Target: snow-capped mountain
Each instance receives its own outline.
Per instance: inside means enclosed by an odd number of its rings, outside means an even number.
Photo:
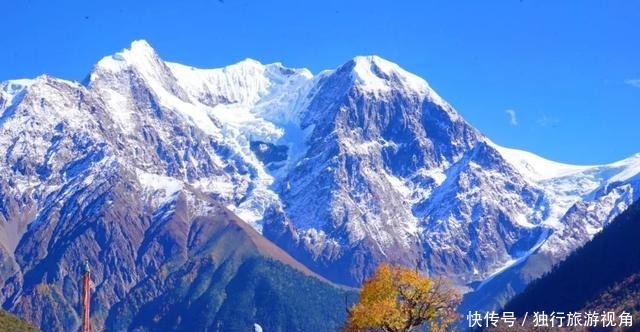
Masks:
[[[145,41],[135,41],[130,48],[100,60],[82,84],[45,76],[29,80],[6,81],[0,87],[0,280],[2,306],[39,322],[59,320],[28,311],[35,302],[64,307],[71,314],[77,309],[59,297],[78,296],[67,271],[78,271],[83,257],[107,267],[97,271],[96,289],[100,308],[98,320],[102,324],[144,279],[167,269],[175,260],[188,261],[192,232],[199,217],[232,212],[316,273],[341,284],[358,285],[382,260],[416,266],[430,275],[444,275],[481,292],[490,281],[496,289],[507,285],[499,275],[540,252],[553,258],[540,265],[542,271],[590,238],[640,195],[640,156],[609,165],[577,166],[558,164],[525,152],[498,146],[471,126],[422,79],[377,56],[356,57],[338,68],[313,75],[310,71],[247,60],[220,69],[201,69],[163,61]],[[178,213],[183,223],[172,223]],[[155,284],[155,293],[166,291]]]
[[[278,197],[266,187],[273,181],[249,146],[248,136],[267,140],[279,130],[261,118],[240,123],[253,126],[250,132],[212,116],[223,103],[245,102],[256,106],[257,96],[269,96],[264,86],[256,85],[254,91],[247,88],[261,77],[277,78],[283,86],[307,79],[306,72],[288,71],[277,65],[259,66],[250,61],[202,76],[217,94],[198,95],[204,102],[196,100],[197,90],[181,87],[180,79],[146,42],[134,42],[130,49],[100,60],[83,84],[42,76],[35,79],[4,82],[0,88],[0,155],[0,301],[3,307],[39,325],[44,331],[71,331],[79,328],[81,266],[86,258],[92,267],[93,295],[91,316],[95,329],[114,331],[140,329],[204,330],[224,326],[227,331],[245,331],[257,321],[274,329],[298,325],[303,321],[284,306],[271,309],[266,299],[238,304],[232,302],[255,297],[245,288],[245,297],[227,297],[233,284],[266,280],[259,289],[282,299],[303,294],[308,305],[328,304],[322,294],[335,296],[334,305],[323,307],[315,322],[325,322],[318,330],[333,330],[345,316],[341,291],[333,287],[244,223],[237,214],[256,224],[245,211],[258,213]],[[222,80],[228,91],[220,91],[211,77]],[[264,322],[270,315],[283,315],[282,321]],[[280,285],[281,278],[295,278],[297,283]],[[309,288],[324,291],[309,297]],[[295,270],[309,276],[306,281]],[[239,131],[248,135],[237,137]]]

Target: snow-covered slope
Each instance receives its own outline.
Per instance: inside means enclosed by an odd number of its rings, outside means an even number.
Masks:
[[[570,165],[550,161],[529,152],[502,147],[491,143],[511,165],[512,165],[524,176],[527,181],[543,189],[550,204],[551,210],[544,223],[551,228],[557,230],[563,229],[564,225],[561,220],[569,209],[576,203],[595,199],[599,194],[597,189],[605,189],[613,187],[620,183],[634,182],[634,178],[640,174],[640,153],[626,159],[606,165]],[[591,230],[596,233],[599,228]]]
[[[473,291],[466,295],[462,310],[497,310],[514,294],[523,290],[526,284],[547,272],[574,250],[583,245],[608,224],[620,213],[640,197],[640,153],[626,159],[606,165],[567,165],[547,160],[529,152],[502,147],[490,142],[513,167],[533,186],[542,190],[549,209],[544,214],[544,218],[540,225],[545,230],[538,243],[522,254],[516,256],[480,283],[474,286]]]
[[[112,112],[112,117],[128,134],[133,135],[150,124],[161,134],[161,139],[168,141],[172,140],[172,133],[166,129],[167,121],[162,119],[142,118],[136,110],[141,99],[148,99],[149,107],[171,110],[170,116],[209,137],[226,150],[222,154],[214,153],[209,156],[218,166],[232,161],[243,167],[249,168],[246,175],[228,171],[213,177],[195,174],[186,163],[197,168],[198,157],[180,161],[176,168],[188,168],[181,177],[197,186],[222,198],[232,210],[259,230],[259,221],[266,207],[277,201],[277,197],[269,187],[274,180],[251,149],[251,141],[278,142],[285,134],[284,128],[296,126],[297,115],[311,86],[312,76],[307,69],[288,69],[279,64],[263,65],[253,60],[247,60],[221,69],[200,69],[162,61],[151,47],[144,41],[134,41],[131,48],[100,60],[91,73],[88,84],[90,90],[99,94]],[[291,147],[300,149],[294,140]]]
[[[499,147],[465,121],[426,81],[377,56],[357,56],[339,67],[313,75],[308,70],[287,68],[278,63],[265,65],[250,59],[223,68],[203,69],[163,61],[148,43],[136,40],[130,48],[99,60],[83,84],[44,76],[31,80],[8,81],[0,84],[0,173],[0,210],[0,256],[8,274],[20,280],[35,266],[17,253],[33,234],[48,234],[44,227],[59,213],[73,211],[68,205],[91,192],[133,186],[141,196],[134,210],[155,211],[153,219],[140,221],[118,210],[132,228],[112,233],[114,239],[140,236],[141,230],[175,212],[175,201],[186,191],[192,213],[207,213],[194,191],[226,207],[314,271],[334,281],[357,286],[382,260],[410,265],[432,275],[445,275],[464,285],[496,284],[506,272],[541,252],[548,256],[545,268],[588,240],[639,195],[640,155],[610,165],[577,166],[555,163],[526,152]],[[13,288],[1,299],[6,303],[15,303],[23,283],[1,286]],[[43,262],[50,258],[47,251],[32,244],[28,252]],[[73,232],[72,226],[55,228],[60,232],[51,245],[65,238],[62,230]],[[135,276],[115,273],[110,280],[135,280]],[[132,267],[150,263],[135,260],[136,253],[126,257]],[[171,255],[171,248],[153,248],[154,252]],[[129,184],[113,185],[114,178],[126,178]],[[117,291],[110,288],[109,296],[117,296]]]

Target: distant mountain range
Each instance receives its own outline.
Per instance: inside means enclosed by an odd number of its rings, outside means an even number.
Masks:
[[[635,320],[640,319],[640,243],[637,239],[640,234],[640,201],[630,206],[626,211],[617,217],[613,223],[584,246],[575,251],[543,277],[532,282],[523,293],[519,294],[506,305],[505,310],[512,311],[520,315],[532,311],[561,312],[613,311],[620,314],[624,311],[634,315]]]
[[[448,276],[468,292],[463,306],[480,310],[496,307],[590,239],[640,195],[640,154],[610,165],[578,166],[555,163],[523,151],[500,147],[474,128],[420,78],[377,56],[356,57],[338,68],[313,75],[309,71],[248,60],[220,69],[200,69],[163,61],[145,41],[135,41],[130,48],[99,60],[84,82],[72,82],[47,76],[3,82],[0,87],[0,282],[2,307],[39,324],[45,330],[72,330],[78,327],[78,283],[83,259],[88,259],[94,270],[93,324],[112,330],[155,330],[164,325],[179,330],[198,328],[242,330],[254,323],[265,324],[268,331],[331,330],[344,319],[344,295],[351,292],[329,282],[357,286],[383,261],[415,266],[429,275]],[[300,309],[319,308],[307,321],[314,328],[302,327]]]

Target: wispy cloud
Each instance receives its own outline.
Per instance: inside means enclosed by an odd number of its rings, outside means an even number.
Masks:
[[[514,126],[518,125],[517,116],[516,111],[513,109],[508,109],[505,111],[509,117],[509,121],[512,126]]]
[[[628,79],[624,81],[627,84],[633,87],[640,88],[640,79]]]
[[[538,117],[537,121],[536,121],[539,126],[544,127],[555,127],[559,124],[560,120],[557,117],[551,116],[545,113],[544,113]]]

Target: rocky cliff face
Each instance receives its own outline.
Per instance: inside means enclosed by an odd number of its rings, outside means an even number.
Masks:
[[[307,70],[286,68],[279,63],[264,65],[250,59],[221,69],[200,69],[163,61],[145,41],[136,41],[129,48],[99,61],[82,84],[44,76],[31,80],[7,81],[0,86],[0,267],[1,303],[7,308],[48,328],[77,326],[78,281],[81,261],[87,258],[95,268],[95,294],[94,319],[97,325],[121,329],[153,325],[168,318],[176,329],[183,326],[174,306],[190,307],[179,301],[164,307],[156,320],[148,315],[169,294],[218,296],[231,277],[219,278],[223,284],[190,292],[174,291],[194,284],[200,275],[233,275],[240,263],[227,270],[224,261],[243,262],[254,256],[271,257],[308,274],[316,273],[336,282],[357,286],[382,260],[414,266],[431,275],[443,275],[483,292],[490,281],[499,290],[509,286],[498,274],[541,252],[550,257],[543,266],[547,266],[589,239],[638,195],[638,157],[610,165],[588,167],[557,164],[523,152],[497,146],[471,126],[422,79],[379,57],[356,57],[336,69],[313,75]],[[305,268],[279,249],[259,250],[260,233],[304,264]],[[243,221],[252,226],[238,228],[240,239],[230,234]]]
[[[467,123],[422,80],[378,57],[359,57],[318,79],[317,87],[301,117],[301,128],[309,130],[307,151],[282,179],[280,188],[283,208],[265,220],[265,233],[286,248],[299,248],[303,251],[296,256],[325,275],[348,284],[359,284],[380,261],[391,261],[418,267],[433,274],[445,275],[467,281],[487,275],[517,250],[525,250],[536,241],[540,230],[519,224],[516,217],[538,224],[543,220],[532,211],[542,200],[542,192],[526,183],[519,175],[481,135]],[[271,217],[294,228],[293,237],[284,227],[274,232]]]

